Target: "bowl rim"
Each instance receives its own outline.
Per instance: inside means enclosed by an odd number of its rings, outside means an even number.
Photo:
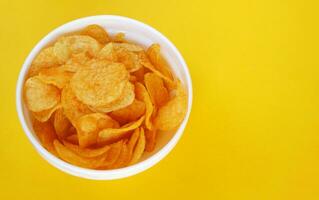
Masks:
[[[96,180],[108,180],[124,178],[134,175],[148,169],[156,164],[166,156],[173,149],[183,133],[191,112],[193,96],[192,83],[188,67],[184,59],[176,47],[170,40],[157,30],[149,25],[134,19],[122,16],[114,15],[96,15],[81,18],[70,21],[59,26],[51,31],[38,42],[32,49],[24,61],[18,77],[16,88],[16,112],[17,110],[19,120],[24,132],[35,149],[45,160],[55,167],[66,173],[79,177]],[[111,20],[126,21],[128,22],[144,28],[147,32],[151,32],[165,42],[172,50],[176,57],[181,63],[181,67],[185,72],[185,77],[188,87],[187,86],[188,94],[188,109],[185,118],[170,140],[159,150],[148,158],[133,165],[122,168],[109,170],[96,170],[79,167],[68,163],[53,155],[44,148],[32,133],[32,132],[28,127],[24,116],[23,105],[23,85],[26,74],[33,59],[39,50],[49,43],[48,39],[53,36],[58,34],[62,30],[66,29],[70,26],[80,24],[86,21],[99,20]]]

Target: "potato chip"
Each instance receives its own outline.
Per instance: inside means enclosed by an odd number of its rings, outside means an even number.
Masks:
[[[64,113],[73,125],[75,125],[76,120],[82,116],[88,114],[92,112],[87,106],[79,101],[75,96],[69,85],[69,84],[63,88],[61,96],[61,102],[64,112]]]
[[[171,72],[166,62],[160,54],[160,48],[159,44],[154,44],[150,46],[147,51],[147,54],[151,62],[156,68],[162,74],[166,77],[173,81],[174,80]]]
[[[129,80],[132,84],[133,83],[137,81],[137,80],[136,76],[132,75],[130,75]]]
[[[145,147],[145,137],[143,128],[141,128],[139,138],[136,145],[134,150],[133,153],[130,163],[131,164],[133,164],[137,162],[141,157],[144,151]]]
[[[56,104],[55,106],[49,109],[38,112],[32,112],[33,115],[35,119],[36,119],[41,122],[45,122],[49,120],[51,116],[55,111],[61,107],[61,104]]]
[[[155,68],[153,64],[151,63],[147,57],[148,56],[144,53],[146,52],[139,52],[139,54],[138,54],[141,65],[153,72],[165,81],[165,83],[167,83],[170,89],[171,89],[175,88],[175,84],[174,81],[162,74],[159,70]]]
[[[85,52],[81,52],[83,53],[72,54],[68,60],[67,60],[65,64],[60,67],[65,71],[71,72],[75,72],[79,69],[86,66],[90,59],[89,54],[88,56]]]
[[[123,141],[123,144],[120,155],[119,156],[115,163],[110,167],[113,169],[123,167],[127,165],[130,160],[130,154],[128,146],[125,141],[124,143]]]
[[[127,84],[123,91],[123,92],[120,97],[116,100],[112,102],[106,106],[100,107],[90,107],[92,111],[103,112],[105,113],[120,109],[129,106],[134,100],[135,96],[134,89],[134,85],[129,82],[127,82]]]
[[[100,44],[94,39],[92,37],[83,35],[73,35],[71,36],[66,36],[62,37],[55,43],[53,47],[53,51],[56,57],[64,63],[70,58],[72,54],[85,53],[91,57],[95,57],[100,50],[101,48]]]
[[[133,72],[138,70],[142,67],[142,63],[141,65],[138,54],[135,53],[127,50],[125,49],[121,49],[123,50],[118,50],[116,51],[117,61],[124,64],[126,68],[129,72]]]
[[[157,116],[154,121],[155,125],[159,130],[163,131],[167,131],[172,130],[178,127],[183,120],[186,114],[187,110],[187,98],[186,93],[183,88],[180,87],[180,84],[177,90],[176,95],[175,97],[174,97],[163,106],[159,109]]]
[[[93,149],[89,148],[81,148],[80,146],[70,143],[66,141],[63,141],[63,143],[65,146],[66,147],[80,156],[88,158],[91,158],[99,156],[104,154],[111,149],[111,146],[107,145],[106,145],[102,147]]]
[[[109,43],[105,45],[98,54],[97,57],[99,59],[105,59],[107,60],[116,62],[118,58],[117,59],[117,54],[113,46],[113,43]]]
[[[143,48],[140,46],[135,44],[127,43],[113,43],[114,48],[118,50],[124,50],[132,52],[138,52],[143,51]]]
[[[132,135],[131,135],[127,144],[129,151],[129,161],[128,161],[129,163],[132,158],[133,153],[138,140],[140,135],[140,128],[136,128],[138,129],[135,129]]]
[[[38,77],[41,81],[47,84],[51,84],[61,89],[67,84],[73,75],[73,73],[71,72],[66,71],[64,68],[58,67],[54,67],[56,68],[47,68],[40,70]]]
[[[153,105],[151,101],[151,99],[145,87],[140,83],[136,83],[135,88],[136,98],[139,100],[144,102],[145,104],[146,109],[145,114],[145,124],[147,128],[147,129],[151,130],[152,128],[151,118],[153,110],[154,110]]]
[[[101,167],[104,163],[105,159],[105,155],[102,155],[97,157],[91,158],[87,158],[80,156],[71,150],[66,147],[57,140],[54,140],[53,144],[54,144],[55,149],[57,152],[60,158],[61,158],[65,161],[78,166],[88,168],[95,169]]]
[[[91,145],[96,144],[99,131],[106,128],[117,128],[119,124],[110,117],[104,114],[98,113],[93,113],[91,114],[85,115],[81,117],[76,121],[76,125],[75,126],[77,130],[78,135],[79,143],[81,147],[86,147]]]
[[[136,81],[141,82],[141,84],[144,80],[144,76],[145,72],[146,71],[144,67],[142,66],[141,68],[136,71],[135,71],[130,74],[136,77]]]
[[[90,36],[95,39],[102,44],[105,44],[109,42],[110,40],[108,34],[104,28],[98,25],[94,24],[87,26],[82,32],[82,34]]]
[[[59,138],[65,138],[70,133],[69,130],[71,126],[71,124],[67,117],[65,115],[62,107],[58,109],[57,109],[54,115],[54,121],[53,123],[55,131]]]
[[[114,42],[122,43],[120,42],[126,42],[125,38],[125,34],[121,32],[116,34],[115,34],[113,39],[113,43]]]
[[[165,86],[164,85],[163,80],[155,74],[153,73],[146,73],[144,77],[144,82],[147,90],[149,94],[154,105],[155,105],[158,107],[159,107],[165,104],[169,99],[169,94]]]
[[[46,84],[42,81],[36,76],[28,79],[25,83],[25,96],[26,102],[28,107],[31,111],[36,112],[47,110],[57,105],[60,100],[60,91],[56,87],[52,85]]]
[[[36,120],[34,120],[33,123],[33,129],[41,143],[47,150],[55,155],[57,155],[57,153],[53,145],[53,142],[57,137],[54,131],[54,129],[50,123],[51,122],[45,122],[43,123]]]
[[[71,134],[71,135],[66,137],[65,140],[66,141],[70,143],[78,145],[78,137],[76,133],[75,134]]]
[[[104,106],[113,101],[117,99],[122,93],[124,88],[127,84],[129,75],[125,68],[122,64],[114,63],[110,65],[91,68],[87,68],[78,70],[74,75],[70,82],[71,87],[75,94],[78,99],[82,102],[88,105],[95,107]]]
[[[110,116],[121,124],[124,124],[129,122],[134,121],[140,118],[145,112],[145,103],[136,99],[135,99],[132,104],[131,104],[128,106],[118,110],[114,111],[110,113]]]
[[[145,147],[145,151],[150,152],[151,152],[155,149],[156,141],[156,137],[157,133],[156,129],[150,130],[145,129],[145,138],[146,142]]]
[[[135,121],[125,125],[120,128],[110,128],[104,129],[98,133],[98,142],[100,143],[104,143],[118,140],[124,138],[122,137],[126,137],[130,132],[131,131],[137,128],[141,125],[145,118],[143,115],[139,120]]]
[[[29,75],[32,76],[37,75],[40,69],[45,68],[55,67],[58,66],[63,63],[55,56],[55,55],[53,51],[53,47],[47,47],[39,52],[39,53],[35,58],[33,61],[29,71]]]

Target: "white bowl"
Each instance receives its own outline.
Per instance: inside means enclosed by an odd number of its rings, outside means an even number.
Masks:
[[[32,144],[41,156],[51,164],[57,168],[67,173],[84,178],[100,180],[106,180],[117,179],[130,176],[146,170],[160,161],[173,149],[183,132],[190,114],[192,103],[192,84],[189,72],[186,64],[180,53],[172,43],[168,39],[155,29],[143,23],[129,18],[118,16],[103,15],[101,16],[92,16],[79,19],[72,21],[57,28],[44,37],[32,50],[26,59],[21,69],[17,83],[16,92],[16,105],[19,118],[25,133]],[[41,49],[60,36],[66,33],[75,31],[83,28],[90,24],[98,24],[106,28],[111,35],[118,32],[124,32],[128,40],[131,40],[145,46],[149,46],[153,43],[158,43],[160,44],[163,55],[170,65],[175,74],[184,84],[187,88],[188,96],[188,110],[186,116],[177,131],[169,133],[161,134],[157,143],[157,147],[153,153],[143,155],[141,161],[131,166],[123,168],[111,170],[93,170],[79,167],[68,163],[56,157],[46,150],[40,143],[34,132],[30,119],[29,113],[23,101],[23,85],[25,81],[26,74],[32,61]]]

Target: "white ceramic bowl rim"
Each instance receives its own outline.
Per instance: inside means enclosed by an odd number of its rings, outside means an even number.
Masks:
[[[143,23],[126,17],[109,15],[101,15],[97,16],[91,16],[78,19],[65,24],[53,30],[40,41],[32,50],[26,59],[21,69],[17,83],[16,92],[16,108],[20,122],[25,133],[32,144],[43,158],[51,164],[59,169],[72,175],[84,178],[100,180],[108,180],[122,178],[136,174],[149,168],[154,165],[166,156],[174,147],[181,136],[184,130],[190,114],[192,105],[192,84],[189,72],[186,64],[183,58],[177,49],[168,39],[155,29]],[[188,111],[182,123],[170,141],[161,149],[149,158],[134,165],[123,168],[110,170],[95,170],[78,167],[70,164],[56,157],[46,150],[38,141],[32,133],[26,123],[23,109],[22,96],[22,91],[26,73],[32,60],[40,49],[43,46],[48,43],[48,39],[70,26],[78,25],[84,22],[90,22],[94,23],[97,19],[101,20],[126,21],[126,23],[130,23],[140,27],[160,38],[169,46],[182,64],[181,66],[186,73],[186,80],[188,87]]]

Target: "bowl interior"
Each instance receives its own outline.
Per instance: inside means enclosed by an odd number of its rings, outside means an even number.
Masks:
[[[139,22],[127,18],[107,16],[97,16],[93,17],[89,17],[73,21],[57,28],[51,32],[36,45],[28,57],[25,62],[20,76],[23,76],[22,80],[19,84],[24,84],[25,75],[32,61],[40,50],[54,41],[62,35],[79,30],[90,24],[97,24],[105,28],[111,36],[119,32],[123,32],[128,40],[144,46],[145,48],[154,43],[160,44],[162,54],[169,64],[173,72],[183,83],[186,87],[189,93],[191,93],[191,85],[189,75],[184,61],[174,46],[164,37],[154,29]],[[145,153],[140,162],[150,157],[155,154],[167,144],[172,138],[176,132],[175,130],[170,132],[159,132],[157,140],[156,149],[151,153]],[[22,98],[23,87],[20,85],[20,91],[22,110],[22,114],[26,123],[26,127],[30,130],[33,137],[39,142],[32,127],[30,115]],[[187,121],[189,110],[186,116],[184,121]],[[191,99],[189,99],[189,109],[191,105]]]

